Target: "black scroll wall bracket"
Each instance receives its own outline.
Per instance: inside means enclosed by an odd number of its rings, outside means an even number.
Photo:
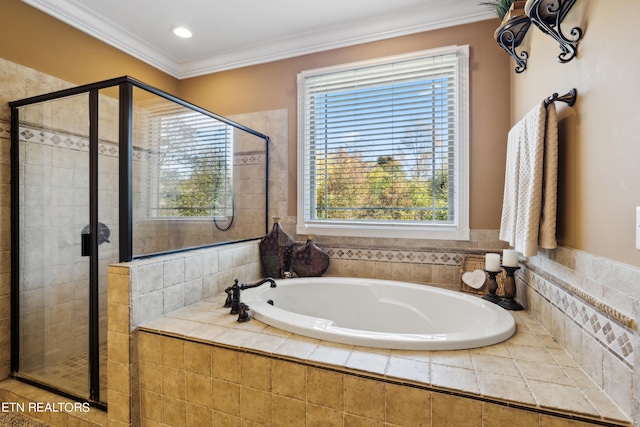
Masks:
[[[550,36],[559,43],[561,51],[557,59],[561,63],[567,63],[576,56],[578,42],[582,39],[583,31],[580,27],[570,28],[568,37],[562,28],[562,23],[577,0],[527,0],[522,9],[522,1],[517,1],[513,3],[508,19],[504,20],[495,32],[494,36],[499,45],[513,58],[516,63],[515,73],[522,73],[526,68],[529,55],[527,51],[518,49],[523,41],[532,23],[544,33]]]
[[[526,51],[522,50],[518,53],[517,49],[522,42],[531,24],[529,17],[523,15],[519,16],[515,16],[511,18],[497,29],[494,35],[498,43],[514,60],[516,63],[515,73],[522,73],[526,68],[526,63],[529,55]]]
[[[573,6],[576,0],[528,0],[525,6],[525,12],[532,22],[544,33],[550,36],[558,42],[562,51],[557,58],[560,63],[565,63],[570,61],[576,56],[577,50],[577,45],[583,35],[583,30],[578,27],[571,28],[568,36],[563,32],[562,23],[567,14]]]

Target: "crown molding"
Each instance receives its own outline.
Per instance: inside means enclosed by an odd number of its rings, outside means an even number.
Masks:
[[[190,78],[222,71],[280,60],[313,53],[453,26],[494,18],[486,9],[478,10],[477,5],[459,1],[447,1],[436,7],[431,6],[420,11],[413,10],[409,13],[404,12],[389,16],[382,20],[359,21],[354,25],[329,28],[302,34],[295,34],[279,40],[271,40],[245,48],[231,51],[213,52],[209,56],[179,61],[110,21],[96,15],[76,2],[68,0],[21,0],[25,3],[136,58],[178,79]]]
[[[388,30],[362,36],[360,35],[342,33],[340,39],[327,41],[322,34],[309,35],[273,42],[267,45],[260,45],[240,50],[224,52],[215,56],[183,62],[181,70],[181,78],[188,78],[243,67],[265,63],[339,48],[340,48],[423,32],[495,18],[493,15],[489,16],[474,14],[465,16],[438,20],[393,30]]]

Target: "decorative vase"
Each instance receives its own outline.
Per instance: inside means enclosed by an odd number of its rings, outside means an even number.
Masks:
[[[291,264],[291,256],[294,245],[294,239],[284,231],[279,224],[280,218],[274,217],[274,224],[270,232],[262,238],[259,244],[260,255],[265,277],[280,278],[284,277],[284,273],[290,270]]]
[[[316,245],[313,240],[313,236],[308,236],[306,244],[293,252],[291,259],[291,266],[293,270],[299,277],[320,276],[326,271],[329,265],[329,254]]]

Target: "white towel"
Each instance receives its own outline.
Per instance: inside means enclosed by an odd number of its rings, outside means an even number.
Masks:
[[[527,257],[536,255],[538,246],[548,249],[557,248],[556,235],[557,184],[558,145],[556,109],[552,102],[548,107],[542,101],[509,131],[508,139],[504,194],[500,234],[500,239],[507,242],[515,249]]]

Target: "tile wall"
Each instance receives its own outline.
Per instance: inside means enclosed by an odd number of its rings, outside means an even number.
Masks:
[[[71,85],[47,75],[0,58],[0,203],[0,377],[7,377],[10,371],[10,296],[11,268],[10,264],[11,236],[11,192],[10,188],[11,176],[10,153],[10,110],[7,102],[70,87]]]
[[[632,418],[636,425],[640,425],[640,356],[638,327],[640,318],[640,269],[625,265],[587,253],[561,247],[553,251],[543,251],[522,264],[523,268],[518,277],[520,293],[529,310],[585,370],[590,377],[617,403],[621,410]]]
[[[331,264],[326,274],[335,276],[373,278],[404,281],[418,283],[430,284],[455,290],[460,290],[460,269],[466,255],[483,255],[488,251],[500,252],[505,245],[497,240],[497,231],[472,230],[470,241],[461,242],[447,241],[402,240],[394,241],[382,239],[361,240],[357,243],[346,239],[316,238],[316,243],[326,250],[331,256]]]
[[[237,122],[241,123],[270,137],[268,158],[269,156],[268,204],[269,208],[267,229],[271,229],[273,216],[283,218],[287,216],[289,203],[288,198],[289,194],[287,185],[288,179],[288,109],[275,110],[230,116],[229,118]],[[239,202],[254,210],[254,215],[264,216],[264,212],[261,208],[262,199],[256,199],[250,195],[255,192],[249,192],[249,196],[240,196]],[[247,151],[238,159],[238,163],[242,162],[251,163],[258,161],[262,155],[259,151]],[[253,179],[244,182],[244,185],[263,187],[265,183],[262,176],[258,176],[258,179]],[[240,172],[242,179],[246,179],[243,168]],[[258,235],[263,236],[264,232]]]
[[[293,361],[159,335],[141,331],[139,337],[141,419],[148,424],[165,424],[174,426],[251,425],[301,427],[356,426],[381,427],[388,426],[407,427],[453,425],[457,427],[475,427],[517,425],[523,427],[587,427],[588,423],[546,415],[422,387],[337,371],[329,368],[304,364]]]

